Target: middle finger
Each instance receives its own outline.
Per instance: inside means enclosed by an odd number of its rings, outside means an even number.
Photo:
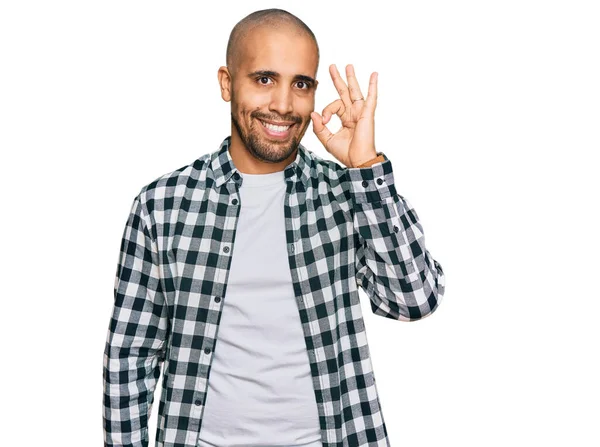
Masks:
[[[335,86],[341,99],[346,107],[351,107],[352,102],[351,102],[349,90],[346,84],[339,73],[334,63],[330,67],[330,73]]]

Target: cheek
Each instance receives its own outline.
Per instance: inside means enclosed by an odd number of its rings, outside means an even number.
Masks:
[[[245,124],[249,124],[252,120],[251,114],[255,110],[254,107],[250,107],[243,103],[237,103],[235,108],[231,109],[237,118],[237,119]]]
[[[302,124],[304,125],[309,122],[311,121],[310,114],[313,110],[314,112],[314,108],[304,108],[303,110],[298,112],[298,114],[302,119],[303,120]]]
[[[298,102],[297,111],[298,114],[304,117],[310,117],[310,112],[314,111],[315,103],[314,97],[310,98],[305,98]]]

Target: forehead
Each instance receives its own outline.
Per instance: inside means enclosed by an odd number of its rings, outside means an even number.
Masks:
[[[318,63],[316,45],[308,35],[291,27],[285,27],[277,29],[261,27],[256,27],[243,39],[240,51],[242,57],[240,66],[246,72],[251,72],[256,70],[265,69],[276,71],[285,76],[292,76],[299,74],[315,77]]]

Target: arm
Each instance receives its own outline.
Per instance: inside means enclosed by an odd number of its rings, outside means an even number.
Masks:
[[[414,321],[430,314],[438,307],[444,292],[444,277],[441,267],[426,251],[422,229],[415,212],[404,198],[396,193],[391,162],[383,153],[383,161],[375,160],[376,148],[374,134],[374,118],[377,99],[377,72],[371,73],[367,99],[363,96],[351,64],[346,66],[347,86],[333,63],[330,67],[330,73],[340,97],[324,108],[322,116],[315,112],[310,113],[315,134],[326,150],[347,167],[348,190],[353,204],[353,221],[355,232],[356,257],[355,261],[357,281],[369,296],[373,313],[397,320]],[[334,134],[325,126],[334,113],[342,121],[342,128]]]
[[[365,167],[347,168],[350,194],[354,205],[354,225],[358,242],[355,261],[357,283],[363,288],[370,300],[372,309],[375,314],[400,321],[414,321],[430,315],[439,305],[444,294],[445,278],[440,264],[434,260],[426,249],[423,230],[416,213],[407,200],[396,192],[391,161],[382,153],[384,160]]]
[[[103,400],[104,446],[148,447],[148,422],[151,412],[155,389],[160,373],[160,364],[164,359],[168,325],[167,309],[161,285],[156,244],[148,230],[149,226],[145,219],[144,211],[138,194],[134,199],[122,238],[114,288],[114,303],[104,351],[103,386],[104,390]]]

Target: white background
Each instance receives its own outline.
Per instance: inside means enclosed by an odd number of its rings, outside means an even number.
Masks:
[[[392,446],[599,446],[598,260],[599,240],[597,157],[600,147],[600,17],[596,1],[425,1],[396,3],[370,0],[361,3],[313,1],[296,2],[6,1],[0,5],[0,123],[2,214],[2,381],[3,408],[1,445],[102,446],[102,371],[104,346],[113,300],[113,283],[121,237],[132,200],[143,185],[214,150],[230,132],[229,105],[220,99],[216,70],[224,64],[227,39],[234,24],[253,10],[279,6],[301,17],[316,34],[321,50],[316,111],[337,98],[327,68],[334,62],[342,73],[346,64],[353,63],[365,94],[371,71],[379,72],[379,98],[376,116],[376,145],[392,160],[397,188],[415,207],[424,226],[428,249],[446,270],[447,290],[439,311],[423,321],[405,324],[373,315],[364,291],[361,297],[381,403]],[[331,158],[309,128],[302,144],[320,156]],[[149,428],[154,441],[160,383]]]

